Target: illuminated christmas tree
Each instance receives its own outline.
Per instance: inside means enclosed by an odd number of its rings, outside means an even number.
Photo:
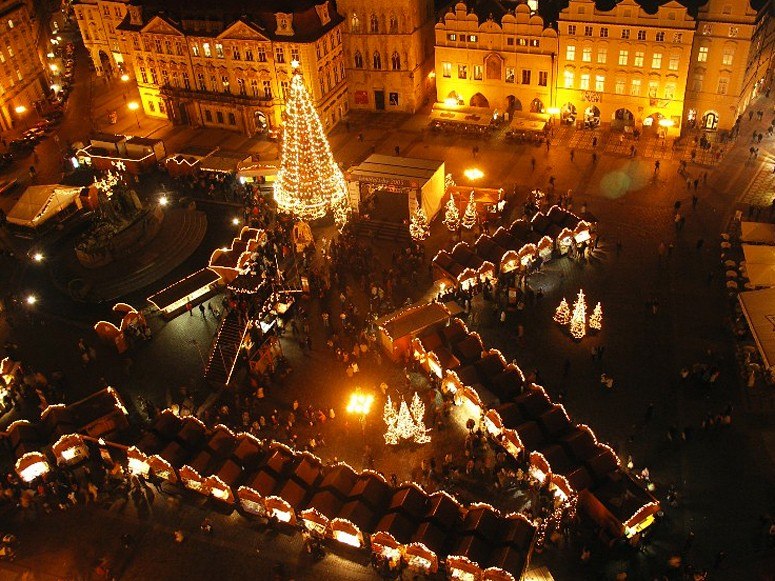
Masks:
[[[590,328],[598,331],[602,329],[602,324],[603,316],[602,307],[600,302],[598,302],[595,307],[589,319],[589,326]]]
[[[338,225],[342,226],[349,216],[349,208],[345,178],[334,160],[319,117],[304,83],[298,64],[294,62],[294,70],[286,101],[285,118],[279,168],[274,188],[274,195],[279,211],[291,213],[303,220],[320,219],[333,209]]]
[[[425,406],[416,391],[415,393],[410,406],[410,412],[414,422],[414,428],[413,439],[415,443],[422,444],[430,442],[431,438],[427,433],[427,429],[424,423]]]
[[[570,332],[573,337],[578,340],[582,339],[586,334],[586,302],[583,290],[580,290],[578,294],[577,299],[574,303],[572,316],[570,322]]]
[[[456,184],[451,173],[445,175],[445,184],[444,186],[446,191],[455,186]]]
[[[462,219],[462,226],[469,230],[473,228],[477,221],[477,213],[476,206],[474,198],[474,192],[472,191]]]
[[[450,194],[450,197],[445,206],[446,210],[445,211],[444,223],[451,232],[455,232],[460,228],[461,222],[460,215],[456,203],[452,194]]]
[[[556,310],[553,318],[555,322],[559,323],[561,325],[566,325],[570,322],[571,318],[571,314],[569,306],[566,299],[564,297]]]
[[[384,438],[387,445],[394,445],[398,444],[399,436],[396,428],[397,424],[397,415],[390,396],[388,396],[383,411],[383,420],[385,421],[387,428]]]
[[[397,415],[396,430],[400,439],[412,439],[415,433],[415,424],[408,406],[405,400],[402,399]]]
[[[418,206],[417,211],[412,215],[409,227],[411,237],[416,241],[420,241],[426,239],[430,233],[428,221],[427,217],[422,207]]]

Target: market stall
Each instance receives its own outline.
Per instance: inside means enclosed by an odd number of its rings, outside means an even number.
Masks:
[[[775,245],[775,224],[746,221],[741,221],[741,235],[740,240],[744,243],[756,244]]]
[[[52,451],[58,466],[72,466],[77,464],[89,457],[89,448],[83,436],[79,434],[64,434],[52,446]]]
[[[775,317],[772,306],[775,302],[775,288],[742,292],[737,296],[752,335],[754,339],[765,369],[770,370],[775,366],[775,325],[773,321]]]
[[[162,315],[166,318],[172,318],[185,310],[188,304],[195,306],[205,301],[216,293],[222,278],[215,270],[208,268],[202,268],[148,297],[148,302],[161,311]]]
[[[51,467],[46,457],[42,452],[28,452],[21,456],[16,462],[14,467],[17,475],[23,482],[28,483],[34,482],[37,478],[45,476],[50,471]]]
[[[32,185],[27,187],[12,208],[7,212],[6,219],[9,225],[25,230],[30,230],[34,231],[55,218],[60,221],[69,216],[81,208],[80,195],[83,188],[54,184],[49,185]]]
[[[414,338],[433,328],[441,328],[449,319],[450,315],[445,306],[437,302],[421,302],[402,308],[378,319],[376,323],[379,333],[379,343],[388,356],[395,362],[411,355],[411,343]]]
[[[199,160],[199,169],[201,172],[236,175],[241,167],[250,164],[252,156],[243,152],[218,149]]]

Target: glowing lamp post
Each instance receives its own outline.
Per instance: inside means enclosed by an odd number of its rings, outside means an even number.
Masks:
[[[21,120],[24,115],[27,111],[27,107],[23,105],[19,105],[14,108],[15,113],[19,116],[20,120]],[[28,125],[26,117],[24,118],[25,128],[28,129]]]
[[[550,120],[552,125],[554,122],[555,117],[560,114],[561,110],[557,107],[548,107],[547,112],[550,116]]]
[[[127,106],[129,110],[134,112],[137,124],[137,127],[140,128],[140,124],[139,117],[137,112],[140,106],[136,101],[132,101],[127,104]]]
[[[364,394],[359,391],[356,391],[351,394],[347,407],[347,412],[358,416],[362,431],[365,435],[365,421],[366,417],[369,413],[374,400],[373,394]]]
[[[466,178],[471,181],[476,181],[482,178],[484,174],[482,170],[478,168],[467,168],[463,173]]]

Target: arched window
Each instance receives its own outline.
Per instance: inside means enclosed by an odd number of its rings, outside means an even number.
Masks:
[[[374,33],[378,33],[379,31],[379,22],[378,18],[376,14],[372,14],[370,18],[370,32]]]
[[[351,20],[351,31],[354,32],[359,32],[360,30],[360,24],[359,19],[355,11],[352,15]]]
[[[400,57],[398,53],[396,52],[395,51],[392,55],[391,59],[392,69],[395,70],[400,70],[401,66]]]
[[[355,68],[360,69],[362,69],[364,65],[363,64],[363,59],[362,55],[360,51],[356,51],[354,57]]]
[[[379,53],[380,52],[375,52],[373,56],[373,67],[375,70],[379,70],[382,68],[381,63],[381,57]]]
[[[391,15],[390,17],[389,24],[389,28],[391,33],[397,33],[398,31],[398,21],[395,15]]]

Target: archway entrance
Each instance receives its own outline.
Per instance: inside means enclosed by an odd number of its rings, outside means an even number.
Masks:
[[[544,113],[544,105],[540,99],[536,98],[531,101],[530,108],[530,112],[535,113]]]
[[[513,95],[507,95],[507,110],[510,114],[515,111],[522,111],[522,105],[520,100]]]
[[[100,50],[99,53],[100,64],[102,71],[105,75],[112,75],[112,66],[110,58],[104,51]]]
[[[621,130],[627,127],[633,127],[635,124],[635,119],[633,113],[629,110],[625,108],[620,108],[614,112],[612,120],[612,128]]]
[[[708,111],[703,115],[702,122],[702,128],[708,130],[716,130],[718,126],[719,118],[718,113],[714,111]]]
[[[463,104],[462,100],[456,91],[451,91],[445,99],[444,102],[448,105],[461,105]]]
[[[470,106],[475,107],[480,107],[489,108],[489,103],[486,97],[480,93],[475,93],[472,97],[470,101]]]
[[[593,129],[599,126],[600,122],[600,110],[595,106],[590,106],[585,110],[584,117],[584,122],[585,128],[589,128]]]
[[[572,103],[568,102],[562,106],[561,111],[561,122],[571,125],[575,124],[577,116],[577,109]]]

